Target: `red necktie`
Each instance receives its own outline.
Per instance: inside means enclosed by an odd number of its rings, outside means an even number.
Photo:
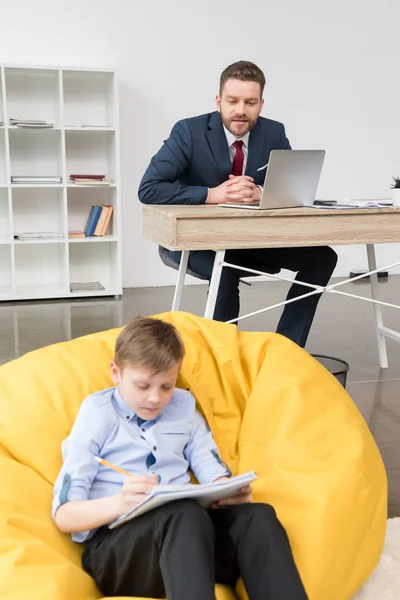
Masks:
[[[242,148],[244,141],[235,141],[233,144],[236,150],[235,157],[234,155],[232,166],[232,174],[235,176],[240,176],[243,174],[244,154]]]

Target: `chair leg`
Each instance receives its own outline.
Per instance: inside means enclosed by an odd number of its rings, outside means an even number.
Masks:
[[[182,252],[176,285],[171,310],[174,311],[178,311],[180,308],[181,299],[185,280],[188,261],[190,251],[186,250]]]
[[[376,331],[378,350],[379,360],[381,368],[388,368],[388,362],[385,336],[382,334],[383,322],[382,306],[374,304],[375,319],[376,325]],[[373,244],[366,244],[369,271],[373,271],[377,269],[376,264],[375,248]],[[371,296],[373,299],[377,299],[378,293],[378,278],[376,272],[370,275]]]
[[[224,260],[225,256],[225,250],[218,250],[216,253],[214,263],[206,306],[205,309],[204,317],[209,319],[213,319],[214,312],[218,290],[223,266],[222,264]]]

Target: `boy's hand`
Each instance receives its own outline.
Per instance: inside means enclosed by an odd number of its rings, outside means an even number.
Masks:
[[[144,500],[156,485],[158,485],[158,480],[157,475],[153,474],[151,475],[132,475],[126,478],[120,493],[118,495],[119,510],[121,515],[127,512]]]
[[[251,485],[247,485],[239,490],[239,491],[235,496],[228,498],[220,500],[212,505],[212,509],[222,508],[225,506],[231,506],[248,503],[252,503],[252,489]],[[220,478],[221,480],[226,478]]]

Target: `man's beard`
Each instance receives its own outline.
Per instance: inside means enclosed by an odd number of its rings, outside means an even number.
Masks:
[[[226,118],[221,110],[221,118],[224,125],[233,135],[242,137],[254,128],[257,122],[258,118],[254,119],[250,119],[247,117],[239,115],[235,115],[234,117],[230,118]],[[234,128],[235,124],[235,120],[239,120],[246,121],[246,125],[238,128]]]

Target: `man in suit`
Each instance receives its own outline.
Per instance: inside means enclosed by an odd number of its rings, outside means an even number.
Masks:
[[[139,198],[143,204],[218,204],[227,202],[244,203],[260,200],[265,170],[257,170],[268,163],[271,149],[291,150],[283,124],[260,116],[263,106],[264,74],[255,64],[245,61],[240,61],[227,67],[221,75],[219,93],[216,98],[217,112],[178,121],[173,128],[169,137],[151,161],[140,183]],[[264,271],[287,269],[298,273],[296,278],[307,283],[326,286],[336,265],[337,254],[330,247],[304,247],[248,250],[227,250],[226,261],[237,265]],[[320,296],[314,295],[286,305],[276,330],[304,348]],[[215,320],[226,321],[237,318],[239,314],[239,279],[247,273],[234,269],[223,267],[214,315]],[[211,251],[191,251],[188,264],[190,269],[207,278],[211,278],[215,253]],[[310,289],[293,283],[287,296],[288,300],[307,293]],[[179,263],[181,252],[170,252],[172,258]]]

